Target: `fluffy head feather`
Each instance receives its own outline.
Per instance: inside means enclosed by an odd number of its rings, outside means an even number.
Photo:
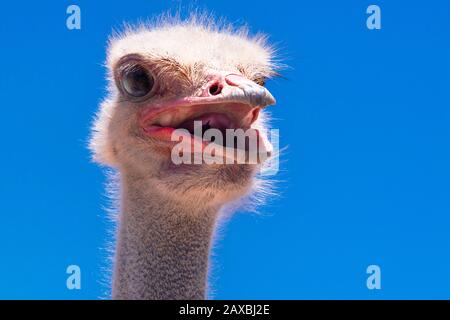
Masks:
[[[235,30],[229,25],[218,25],[207,18],[193,17],[185,21],[174,19],[162,20],[156,25],[142,25],[136,28],[128,27],[126,31],[113,37],[110,41],[107,60],[108,65],[111,69],[119,59],[128,54],[141,54],[153,59],[160,59],[190,68],[197,66],[205,65],[214,69],[225,69],[243,72],[250,78],[257,76],[267,78],[273,76],[277,67],[274,58],[274,49],[267,44],[266,36],[262,35],[250,36],[246,27]]]

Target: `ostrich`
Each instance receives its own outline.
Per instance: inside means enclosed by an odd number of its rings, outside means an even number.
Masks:
[[[264,81],[275,74],[274,50],[268,45],[265,36],[250,36],[246,30],[217,25],[210,19],[163,20],[155,24],[131,28],[111,39],[107,52],[107,66],[109,74],[108,96],[101,104],[93,125],[90,143],[94,161],[118,171],[120,190],[120,208],[112,287],[112,299],[206,299],[209,253],[216,226],[225,208],[249,195],[257,182],[257,173],[264,159],[256,163],[210,164],[173,164],[172,152],[174,145],[170,135],[177,129],[185,129],[193,140],[192,127],[195,120],[202,120],[202,126],[222,131],[232,128],[252,130],[265,128],[262,109],[276,102],[264,85]],[[270,146],[262,130],[258,130],[258,141],[270,154]]]

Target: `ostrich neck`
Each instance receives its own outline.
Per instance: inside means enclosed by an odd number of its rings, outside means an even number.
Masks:
[[[204,299],[205,295],[208,269],[209,252],[217,211],[210,208],[198,206],[193,208],[174,201],[157,191],[147,180],[121,172],[122,198],[114,273],[113,294],[113,299]]]

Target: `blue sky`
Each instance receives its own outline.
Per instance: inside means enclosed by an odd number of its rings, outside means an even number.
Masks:
[[[108,204],[103,187],[105,180],[102,170],[90,161],[86,143],[92,117],[105,92],[103,63],[107,36],[125,21],[134,22],[168,10],[196,6],[206,9],[235,23],[247,22],[253,31],[265,31],[279,48],[284,61],[290,67],[283,72],[284,77],[267,83],[279,103],[272,110],[275,120],[272,127],[280,129],[280,145],[288,147],[282,156],[281,172],[277,175],[279,195],[262,208],[260,215],[239,213],[226,225],[215,251],[212,285],[216,298],[293,299],[325,298],[338,299],[450,298],[450,23],[450,2],[442,0],[424,3],[409,1],[195,1],[78,1],[2,3],[0,13],[1,60],[0,97],[3,120],[0,129],[3,144],[1,153],[0,298],[94,299],[102,295],[104,288],[100,282],[105,255],[101,249],[108,239],[108,226],[103,208]],[[65,268],[71,264],[80,265],[82,272],[82,290],[67,290]],[[83,29],[70,31],[66,27],[66,7],[71,4],[80,5]],[[382,30],[366,29],[366,7],[371,4],[380,5],[382,13]],[[366,267],[373,264],[381,266],[382,290],[368,290],[366,286]]]

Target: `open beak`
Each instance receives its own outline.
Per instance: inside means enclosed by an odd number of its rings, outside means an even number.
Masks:
[[[140,116],[140,124],[146,136],[162,141],[167,142],[172,145],[178,141],[172,141],[172,135],[176,129],[186,129],[191,136],[197,140],[202,137],[194,137],[195,122],[201,121],[203,132],[208,129],[217,129],[225,134],[227,129],[238,129],[249,130],[258,117],[260,110],[276,102],[271,93],[264,87],[240,75],[235,74],[219,75],[210,78],[208,82],[192,96],[184,97],[180,99],[158,103],[145,108]],[[257,132],[261,139],[267,144],[267,138],[261,136],[261,133]]]
[[[230,74],[226,76],[218,79],[214,78],[199,90],[196,95],[186,97],[172,101],[167,101],[153,104],[144,110],[140,117],[140,121],[142,126],[149,129],[153,125],[158,125],[162,127],[175,127],[190,118],[211,112],[216,112],[225,114],[234,122],[235,128],[240,127],[248,127],[257,119],[250,116],[250,114],[259,113],[259,110],[277,102],[269,91],[264,87],[240,75]]]

